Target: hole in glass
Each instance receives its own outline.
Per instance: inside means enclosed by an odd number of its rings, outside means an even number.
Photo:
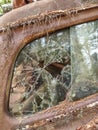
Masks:
[[[62,101],[64,100],[75,101],[95,93],[98,92],[98,56],[98,19],[97,21],[86,23],[65,29],[57,32],[48,36],[41,38],[38,39],[32,42],[25,47],[24,48],[19,55],[15,64],[14,73],[12,81],[12,83],[10,95],[10,111],[13,115],[28,114],[37,112],[48,108],[58,104]]]

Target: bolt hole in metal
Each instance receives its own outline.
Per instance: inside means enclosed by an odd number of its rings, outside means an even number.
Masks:
[[[10,96],[9,109],[12,116],[16,116],[29,114],[33,114],[37,112],[51,107],[56,105],[65,100],[71,101],[80,100],[80,99],[90,95],[98,92],[98,36],[98,20],[91,22],[82,24],[58,31],[54,33],[38,39],[30,43],[22,49],[22,50],[18,56],[16,61],[14,70],[13,74],[12,83],[10,91]]]

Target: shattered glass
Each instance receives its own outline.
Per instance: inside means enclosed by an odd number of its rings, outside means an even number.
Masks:
[[[25,47],[24,47],[17,58],[15,65],[12,82],[10,97],[10,111],[12,115],[27,114],[34,113],[48,108],[58,104],[62,101],[66,100],[71,101],[73,101],[78,100],[87,96],[94,93],[98,92],[98,85],[97,81],[98,77],[98,41],[98,19],[97,21],[86,23],[68,28],[63,30],[58,31],[52,34],[47,34],[47,36],[38,39],[30,43]]]

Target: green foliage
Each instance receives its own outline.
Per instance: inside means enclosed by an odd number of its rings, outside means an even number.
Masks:
[[[3,15],[5,12],[9,11],[11,7],[10,6],[7,6],[7,5],[11,4],[11,0],[0,0],[0,15]],[[6,5],[6,6],[5,5]],[[6,11],[5,10],[6,10]]]
[[[2,5],[3,4],[11,3],[11,0],[0,0],[0,4]]]

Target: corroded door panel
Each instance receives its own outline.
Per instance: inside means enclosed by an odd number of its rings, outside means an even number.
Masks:
[[[85,3],[80,1],[72,0],[44,0],[42,1],[36,2],[24,6],[14,10],[8,13],[1,17],[0,18],[0,73],[0,109],[0,128],[3,130],[20,130],[24,129],[27,130],[31,130],[36,129],[41,130],[45,129],[46,130],[66,130],[75,130],[76,128],[80,129],[82,129],[78,127],[83,124],[88,122],[89,120],[94,118],[98,111],[98,94],[91,96],[76,102],[70,103],[68,103],[64,101],[59,105],[56,106],[32,115],[25,117],[14,118],[10,116],[8,108],[9,98],[9,93],[11,82],[13,67],[17,56],[23,47],[31,41],[43,36],[47,35],[47,33],[51,33],[57,30],[69,27],[78,24],[98,19],[98,5],[96,1],[91,3],[92,2]]]

